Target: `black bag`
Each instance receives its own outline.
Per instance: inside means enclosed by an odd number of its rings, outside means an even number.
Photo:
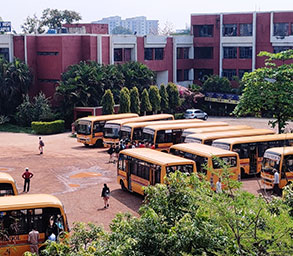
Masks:
[[[40,141],[40,146],[44,147],[45,146],[43,141],[41,139]]]

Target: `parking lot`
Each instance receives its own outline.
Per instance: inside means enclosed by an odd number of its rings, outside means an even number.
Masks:
[[[76,139],[72,137],[70,133],[64,133],[56,135],[43,136],[43,140],[45,144],[43,155],[39,155],[38,148],[38,135],[7,133],[0,133],[0,171],[8,172],[15,178],[19,192],[22,193],[23,187],[23,181],[21,176],[25,169],[25,167],[29,167],[34,176],[31,181],[31,189],[29,193],[47,193],[55,195],[63,202],[68,218],[70,226],[74,222],[80,221],[87,222],[92,222],[103,225],[107,230],[109,224],[118,212],[130,212],[138,217],[138,210],[143,200],[141,196],[122,191],[116,181],[116,167],[113,163],[108,163],[109,157],[105,149],[91,148],[87,148],[76,142]],[[225,121],[232,125],[246,124],[258,128],[268,128],[267,119],[244,118],[240,119],[226,118],[211,118],[210,116],[209,121]],[[243,180],[243,189],[247,190],[255,194],[262,192],[260,182],[256,177]],[[103,209],[103,201],[101,197],[101,191],[104,183],[107,183],[111,190],[110,209]],[[293,125],[291,121],[289,129],[293,129]]]

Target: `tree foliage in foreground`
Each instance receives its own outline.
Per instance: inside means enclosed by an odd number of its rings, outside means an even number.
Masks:
[[[290,50],[275,54],[263,52],[258,56],[264,56],[268,57],[266,61],[266,66],[258,69],[253,72],[245,74],[242,80],[244,87],[243,93],[238,104],[233,113],[239,116],[251,114],[260,117],[265,113],[267,113],[275,119],[269,122],[273,128],[277,126],[279,133],[283,132],[287,122],[293,118],[293,64],[284,64],[284,60],[293,60],[293,50]],[[283,61],[283,64],[278,66],[273,62],[277,61]]]
[[[157,86],[153,85],[151,87],[150,85],[149,93],[149,97],[150,103],[152,107],[152,111],[156,114],[161,108],[161,98],[159,90]]]
[[[135,113],[139,114],[140,112],[140,102],[139,93],[137,87],[133,87],[130,91],[130,111],[131,113]]]
[[[113,95],[110,89],[109,89],[107,90],[106,90],[102,98],[102,103],[103,111],[102,111],[104,115],[109,114],[113,114],[114,112],[114,107],[115,103],[114,100]]]
[[[129,113],[130,111],[130,93],[128,89],[129,88],[124,87],[120,92],[120,103],[119,112],[122,113]]]
[[[146,112],[148,112],[152,111],[152,106],[149,99],[149,95],[147,89],[144,89],[141,96],[141,106],[140,108],[142,113],[146,114]]]
[[[127,214],[118,214],[110,225],[110,232],[106,232],[100,227],[90,224],[77,223],[74,228],[71,237],[59,244],[53,242],[49,244],[46,250],[46,255],[85,255],[89,256],[100,255],[171,255],[216,255],[289,255],[293,248],[293,221],[288,213],[290,208],[280,200],[274,200],[268,203],[261,197],[257,197],[234,186],[230,186],[228,178],[226,185],[230,188],[229,193],[223,193],[217,194],[212,191],[208,182],[198,178],[195,173],[189,176],[176,171],[168,177],[165,184],[159,184],[145,188],[146,195],[143,206],[139,209],[141,216],[137,218]]]
[[[160,86],[159,93],[160,91],[161,101],[161,109],[163,112],[167,112],[169,109],[169,99],[166,88],[164,84],[161,84]]]
[[[172,83],[168,83],[167,88],[166,88],[169,100],[169,107],[171,107],[171,111],[173,114],[178,106],[179,108],[181,101],[180,103],[180,98],[178,89],[176,85],[177,84]]]

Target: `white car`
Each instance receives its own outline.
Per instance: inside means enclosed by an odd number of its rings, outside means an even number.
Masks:
[[[199,109],[187,109],[184,115],[185,119],[194,119],[194,118],[206,120],[208,119],[208,114],[203,111]]]

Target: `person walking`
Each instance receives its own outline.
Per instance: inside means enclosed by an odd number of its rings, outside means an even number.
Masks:
[[[101,197],[103,197],[104,203],[104,208],[108,208],[109,206],[110,188],[109,190],[109,188],[106,183],[105,185],[104,183],[104,188],[103,186]]]
[[[281,192],[279,186],[279,174],[277,170],[275,169],[273,170],[274,174],[274,180],[273,185],[274,183],[273,190],[273,194],[277,194],[275,195],[279,196],[281,195]]]
[[[44,144],[43,139],[42,141],[41,137],[39,137],[39,150],[40,154],[43,154],[43,150]]]
[[[108,153],[110,157],[109,158],[109,163],[113,163],[113,159],[111,158],[113,158],[113,154],[115,150],[114,146],[113,145],[112,143],[111,145],[107,152]]]
[[[32,230],[31,232],[30,230],[28,237],[28,241],[30,244],[30,251],[33,253],[37,253],[35,254],[39,255],[38,252],[38,246],[39,240],[40,238],[39,233],[36,228],[37,227],[33,227]]]
[[[216,193],[222,193],[222,189],[221,178],[219,178],[219,179],[216,183]]]
[[[22,175],[22,177],[24,180],[24,188],[23,192],[29,192],[30,186],[30,180],[33,176],[33,175],[30,171],[29,173],[29,169],[30,168],[26,167],[25,171]]]

